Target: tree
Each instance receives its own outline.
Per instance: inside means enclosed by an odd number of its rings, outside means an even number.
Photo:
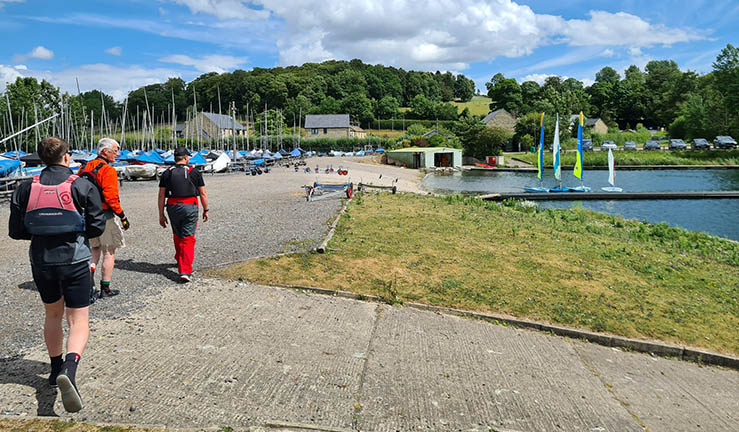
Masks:
[[[487,94],[492,100],[489,107],[491,111],[503,109],[515,115],[519,114],[523,103],[521,88],[514,78],[507,79],[500,74],[496,74],[490,81]]]
[[[353,121],[358,122],[361,124],[367,124],[374,119],[372,102],[362,93],[356,93],[350,95],[340,102],[343,113],[348,113]]]
[[[434,103],[423,95],[418,93],[413,99],[410,104],[411,109],[411,113],[415,118],[422,119],[434,119],[435,116]]]
[[[399,108],[399,103],[394,97],[390,96],[385,96],[377,102],[377,106],[375,111],[376,117],[381,119],[396,118]]]
[[[455,81],[454,86],[454,97],[463,102],[467,102],[471,100],[474,95],[475,89],[475,84],[473,80],[466,78],[463,74],[458,74]]]
[[[511,137],[505,130],[497,127],[488,127],[476,121],[466,122],[461,133],[460,138],[464,151],[465,155],[479,159],[483,159],[487,156],[492,155],[500,155],[502,150],[509,141]]]

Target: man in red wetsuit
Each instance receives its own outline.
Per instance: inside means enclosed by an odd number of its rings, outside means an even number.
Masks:
[[[177,262],[180,279],[184,284],[192,279],[192,266],[194,258],[195,234],[199,215],[198,202],[198,196],[203,208],[203,222],[208,221],[208,199],[202,176],[198,170],[188,166],[190,155],[185,147],[178,147],[174,152],[175,166],[162,173],[159,186],[158,204],[160,225],[166,229],[167,219],[164,212],[166,199],[166,208],[173,232],[173,237],[175,249],[175,258]]]

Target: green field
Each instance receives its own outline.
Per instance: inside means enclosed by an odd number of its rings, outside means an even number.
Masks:
[[[471,114],[473,115],[486,116],[490,112],[489,105],[491,103],[491,99],[485,96],[474,96],[471,101],[462,103],[463,102],[452,102],[458,108],[458,112],[461,113],[465,108],[469,108]]]
[[[410,301],[476,311],[500,313],[630,337],[655,339],[738,355],[739,349],[739,243],[662,224],[652,225],[584,210],[543,210],[516,202],[500,204],[458,196],[432,197],[382,194],[355,197],[340,221],[326,254],[300,254],[256,260],[213,272],[217,276],[263,283],[311,286],[379,296],[392,303]]]
[[[672,151],[663,150],[659,151],[614,151],[615,163],[618,166],[649,165],[739,165],[739,150],[726,150]],[[604,167],[608,166],[607,158],[608,152],[584,152],[584,166],[599,167]],[[511,154],[511,157],[536,165],[537,153]],[[568,152],[561,155],[561,165],[575,165],[576,152]],[[546,151],[544,156],[545,166],[553,167],[553,157],[551,152]]]

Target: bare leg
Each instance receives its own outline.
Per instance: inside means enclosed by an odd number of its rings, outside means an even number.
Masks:
[[[103,256],[101,276],[101,280],[106,281],[111,281],[115,260],[115,250],[111,250],[105,249],[103,252]]]
[[[50,358],[62,355],[63,338],[62,319],[64,315],[64,299],[62,298],[59,300],[50,304],[44,304],[45,310],[44,338]]]
[[[89,335],[89,307],[84,307],[82,308],[67,308],[66,311],[67,319],[69,326],[69,335],[67,341],[67,353],[73,353],[82,354],[85,348]]]
[[[102,249],[99,247],[92,247],[91,250],[91,258],[90,263],[95,265],[96,267],[100,259],[100,258],[102,254]]]

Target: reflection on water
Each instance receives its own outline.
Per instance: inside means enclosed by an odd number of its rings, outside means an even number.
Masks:
[[[587,201],[540,201],[536,203],[544,208],[571,208],[578,206],[601,212],[654,223],[662,222],[692,230],[705,232],[739,241],[739,199],[716,199],[712,200],[681,200]],[[639,171],[617,171],[616,184],[626,192],[659,191],[704,191],[739,190],[739,170],[643,170]],[[458,193],[473,194],[503,192],[522,192],[522,187],[539,185],[536,173],[472,171],[443,176],[429,175],[423,182],[424,189],[439,193]],[[608,171],[585,171],[584,184],[596,191],[607,184]],[[563,172],[563,186],[576,186],[581,183],[569,172]],[[543,181],[544,187],[553,187],[558,184],[550,176]]]

